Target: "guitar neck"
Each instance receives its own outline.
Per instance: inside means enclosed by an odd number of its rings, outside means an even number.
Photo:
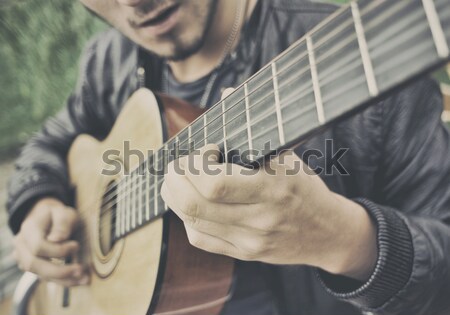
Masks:
[[[354,112],[406,82],[446,62],[450,57],[450,6],[446,0],[360,0],[340,9],[237,88],[233,93],[217,104],[170,140],[144,163],[118,184],[118,199],[114,238],[118,239],[168,211],[160,195],[166,165],[173,160],[190,153],[209,143],[217,143],[224,154],[224,161],[250,165],[271,153],[298,143],[341,118]]]

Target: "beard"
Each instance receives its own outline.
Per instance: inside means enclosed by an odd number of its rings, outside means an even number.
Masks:
[[[164,57],[170,61],[180,61],[184,60],[198,52],[203,46],[205,42],[214,20],[216,13],[218,0],[212,0],[209,5],[207,9],[206,18],[205,17],[202,24],[200,27],[201,31],[194,38],[189,41],[185,41],[180,34],[174,33],[170,33],[166,35],[165,39],[172,43],[173,47],[170,54],[163,55],[159,54],[160,57]]]
[[[190,14],[191,25],[176,27],[167,33],[154,40],[148,40],[140,37],[132,31],[139,27],[134,21],[129,19],[125,22],[128,27],[124,26],[117,22],[116,16],[121,16],[124,7],[117,7],[116,11],[111,13],[101,7],[94,10],[85,5],[86,9],[94,15],[121,32],[143,48],[153,54],[171,61],[179,61],[184,60],[196,53],[204,46],[207,37],[215,18],[219,0],[201,0],[178,0],[177,3],[186,4],[186,14]],[[135,17],[143,17],[151,11],[172,2],[171,0],[146,0],[139,7],[133,8]],[[130,32],[127,31],[129,26]]]

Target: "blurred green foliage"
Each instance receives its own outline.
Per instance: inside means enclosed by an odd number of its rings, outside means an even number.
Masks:
[[[44,120],[60,108],[72,89],[76,79],[79,54],[87,40],[94,33],[104,27],[100,21],[87,12],[78,1],[70,0],[28,0],[16,2],[7,6],[0,6],[0,157],[4,157],[9,152],[13,151],[25,141],[31,133],[38,129]]]

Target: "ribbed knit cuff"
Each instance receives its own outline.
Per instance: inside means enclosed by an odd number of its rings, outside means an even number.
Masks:
[[[62,203],[68,204],[70,198],[67,191],[62,185],[58,185],[53,183],[41,183],[36,184],[29,187],[20,194],[14,201],[9,209],[10,215],[8,222],[9,226],[14,234],[18,233],[23,220],[28,213],[35,202],[42,198],[47,197],[53,197],[59,199]]]
[[[366,209],[376,224],[377,228],[377,236],[378,256],[375,268],[369,279],[364,283],[341,276],[333,275],[322,270],[318,271],[319,278],[325,288],[330,294],[339,299],[353,304],[364,310],[374,310],[383,305],[400,291],[408,281],[412,270],[414,254],[410,231],[401,217],[392,209],[379,206],[366,199],[359,198],[354,200]]]

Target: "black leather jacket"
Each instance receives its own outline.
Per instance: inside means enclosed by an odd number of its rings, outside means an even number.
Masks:
[[[281,315],[292,314],[359,314],[364,311],[378,314],[439,314],[450,308],[450,134],[441,122],[442,100],[437,85],[428,79],[422,79],[315,137],[296,150],[299,154],[310,148],[323,150],[332,162],[333,152],[325,151],[325,139],[333,139],[334,149],[349,148],[340,161],[350,175],[323,175],[323,179],[332,190],[357,201],[367,209],[377,226],[379,255],[375,270],[367,283],[360,283],[341,277],[331,275],[307,266],[262,266],[279,304]],[[56,117],[49,119],[41,131],[34,136],[24,148],[16,164],[16,171],[11,180],[7,207],[10,215],[9,223],[14,233],[20,229],[21,222],[34,201],[43,196],[54,196],[70,204],[70,194],[65,158],[72,141],[79,133],[89,133],[100,139],[107,135],[127,98],[143,83],[155,91],[159,89],[161,59],[142,53],[138,47],[113,29],[93,40],[88,46],[82,60],[78,85],[66,105]],[[235,69],[241,81],[269,61],[335,9],[329,5],[311,3],[304,0],[261,0],[250,22],[248,34],[237,50],[237,65]],[[325,159],[311,160],[311,165],[325,167]],[[139,77],[137,69],[144,64],[147,78]]]

